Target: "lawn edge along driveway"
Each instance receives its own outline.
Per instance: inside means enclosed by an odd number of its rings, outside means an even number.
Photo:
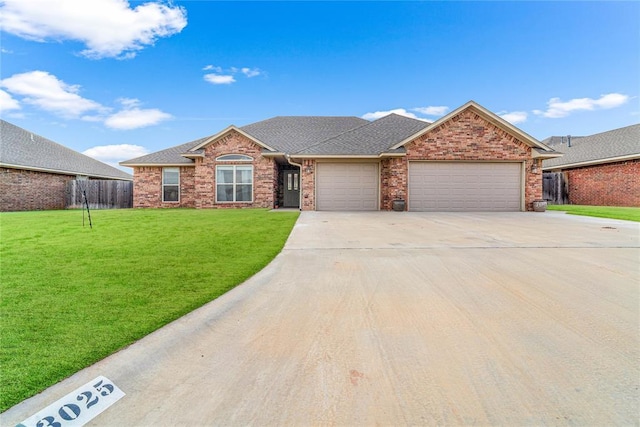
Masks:
[[[616,219],[640,222],[640,207],[627,207],[605,206],[570,205],[549,205],[548,209],[552,211],[562,211],[572,215],[590,216],[604,218]]]
[[[2,331],[0,351],[0,412],[137,340],[149,333],[223,294],[262,269],[280,252],[298,216],[298,212],[271,212],[265,209],[215,210],[168,209],[137,210],[96,210],[91,213],[93,229],[82,211],[57,211],[6,213],[0,214],[1,238],[0,244],[1,276],[0,327]]]

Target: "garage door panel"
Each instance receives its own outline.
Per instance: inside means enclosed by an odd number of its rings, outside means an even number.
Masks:
[[[378,210],[378,163],[318,163],[317,167],[316,196],[316,205],[318,210],[342,210],[346,211],[357,210]]]
[[[521,163],[478,163],[444,162],[440,163],[426,162],[410,162],[409,175],[409,209],[415,211],[519,211],[521,196]]]

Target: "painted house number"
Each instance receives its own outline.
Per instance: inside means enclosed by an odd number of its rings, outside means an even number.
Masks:
[[[75,390],[46,408],[17,425],[17,427],[71,427],[82,426],[98,415],[125,395],[121,390],[105,377],[99,376],[94,380]]]

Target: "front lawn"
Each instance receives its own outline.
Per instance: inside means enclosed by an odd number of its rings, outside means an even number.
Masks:
[[[548,210],[560,211],[564,211],[570,214],[588,216],[608,218],[626,220],[640,222],[640,208],[634,207],[620,207],[598,206],[572,205],[548,205]]]
[[[298,212],[269,212],[265,210],[106,210],[92,211],[93,229],[82,225],[82,211],[51,211],[0,214],[0,412],[12,406],[221,295],[259,271],[280,252],[298,216]]]

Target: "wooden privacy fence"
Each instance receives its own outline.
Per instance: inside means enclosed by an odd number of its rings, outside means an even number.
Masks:
[[[102,209],[133,208],[133,182],[121,180],[73,180],[68,182],[65,194],[66,200],[65,206],[67,209],[78,208],[83,208],[83,190],[86,191],[88,201],[90,209]]]
[[[569,204],[568,185],[564,173],[560,172],[545,172],[543,175],[543,199],[552,204]]]

